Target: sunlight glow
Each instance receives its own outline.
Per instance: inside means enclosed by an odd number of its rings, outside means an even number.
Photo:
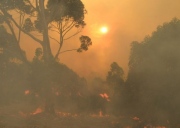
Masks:
[[[108,32],[108,28],[104,26],[105,27],[101,27],[100,30],[100,32],[104,34]]]

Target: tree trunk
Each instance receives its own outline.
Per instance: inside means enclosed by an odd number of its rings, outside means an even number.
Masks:
[[[48,32],[48,24],[45,16],[44,5],[44,0],[39,0],[39,6],[40,14],[42,22],[43,28],[43,45],[42,43],[43,49],[43,54],[45,65],[47,71],[46,75],[47,75],[45,79],[47,79],[46,85],[44,85],[46,89],[45,94],[46,92],[45,101],[45,113],[51,114],[55,114],[55,112],[53,100],[52,95],[53,95],[51,90],[52,88],[51,82],[52,84],[51,79],[52,81],[51,76],[54,74],[51,74],[51,70],[52,66],[51,66],[54,60],[53,57],[50,46],[50,44]]]
[[[50,46],[50,44],[48,32],[48,24],[45,16],[44,5],[44,0],[39,0],[40,13],[43,26],[43,49],[44,57],[45,61],[51,61],[51,60],[53,57]]]

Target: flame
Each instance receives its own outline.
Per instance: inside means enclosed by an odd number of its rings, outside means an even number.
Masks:
[[[132,119],[136,121],[137,121],[141,120],[137,117],[133,117]]]
[[[24,93],[25,95],[29,95],[30,94],[30,90],[25,90]]]
[[[110,101],[109,96],[108,97],[107,93],[102,93],[104,94],[99,94],[100,96],[108,101]]]
[[[35,115],[37,114],[42,113],[43,109],[42,111],[42,108],[38,107],[33,113],[30,114]]]
[[[70,116],[75,117],[79,115],[75,114],[74,115],[70,113],[64,112],[58,112],[56,113],[60,116],[66,117]]]

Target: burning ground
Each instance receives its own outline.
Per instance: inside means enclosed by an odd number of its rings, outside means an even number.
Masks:
[[[109,115],[104,115],[100,112],[96,114],[74,114],[62,112],[56,112],[56,115],[47,114],[43,113],[43,109],[39,107],[40,108],[33,108],[28,106],[30,105],[26,104],[15,104],[17,105],[13,105],[0,108],[0,128],[146,128],[150,128],[151,124],[147,124],[150,126],[145,126],[143,127],[143,123],[142,122],[139,118],[135,117],[131,118],[132,117],[124,117]],[[151,128],[154,128],[165,128],[167,127],[159,126],[154,127]],[[33,112],[28,112],[28,111],[32,111]]]

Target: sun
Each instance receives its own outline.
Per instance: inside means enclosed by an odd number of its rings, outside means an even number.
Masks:
[[[106,34],[108,32],[108,28],[105,26],[104,26],[100,28],[100,32],[104,34]]]

